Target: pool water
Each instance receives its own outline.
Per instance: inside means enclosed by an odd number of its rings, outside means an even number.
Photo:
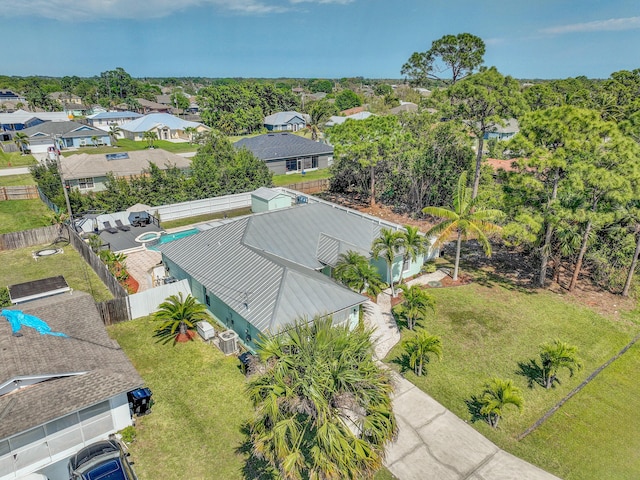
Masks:
[[[148,249],[157,250],[157,246],[164,244],[199,233],[201,233],[199,229],[194,228],[192,229],[186,230],[169,234],[162,234],[159,238],[157,242],[152,246],[148,246]]]

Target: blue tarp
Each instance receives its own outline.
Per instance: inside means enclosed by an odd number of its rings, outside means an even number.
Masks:
[[[53,332],[46,322],[32,315],[26,314],[19,310],[2,310],[2,315],[10,322],[13,334],[16,334],[24,326],[29,327],[34,329],[43,335],[49,335],[67,337],[66,334],[58,332]]]

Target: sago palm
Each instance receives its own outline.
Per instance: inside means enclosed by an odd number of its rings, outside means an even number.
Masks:
[[[483,209],[479,202],[481,201],[480,197],[472,198],[471,189],[466,186],[467,178],[466,171],[459,178],[457,189],[454,194],[452,209],[431,206],[423,208],[424,213],[446,219],[432,228],[426,233],[426,238],[437,237],[434,246],[441,246],[454,235],[456,239],[456,252],[453,278],[455,282],[458,278],[459,265],[461,246],[461,242],[470,238],[476,238],[483,248],[486,256],[490,257],[492,252],[490,243],[487,235],[499,231],[500,227],[491,221],[502,217],[503,213],[496,209]]]
[[[479,400],[482,407],[479,412],[486,417],[487,421],[491,427],[496,428],[501,417],[502,419],[504,408],[510,405],[516,407],[519,411],[523,411],[524,401],[520,389],[513,384],[512,380],[506,380],[498,378],[492,378],[485,383],[483,392]]]
[[[422,330],[405,339],[402,344],[404,350],[409,358],[409,364],[417,376],[423,376],[424,365],[430,362],[430,356],[434,355],[441,360],[443,351],[440,337],[430,334],[426,330]]]
[[[372,252],[374,259],[383,258],[387,265],[388,279],[392,292],[392,296],[395,297],[395,293],[393,275],[393,263],[396,257],[400,252],[404,242],[403,232],[399,231],[394,231],[390,229],[382,228],[379,236],[373,241],[372,248]]]
[[[552,342],[540,346],[540,355],[544,385],[548,389],[552,387],[554,382],[558,381],[557,376],[560,369],[565,368],[570,371],[570,376],[573,376],[574,371],[582,369],[582,365],[577,355],[578,351],[577,347],[567,344],[557,339]]]
[[[172,295],[166,298],[164,302],[160,304],[159,309],[153,316],[155,321],[161,322],[155,330],[155,336],[167,343],[172,340],[176,343],[179,339],[186,340],[188,330],[194,330],[199,321],[207,320],[209,317],[205,306],[197,301],[192,295],[188,295],[184,299],[181,291],[178,295]]]
[[[278,470],[282,479],[369,479],[382,465],[385,444],[395,436],[397,426],[391,408],[391,380],[388,372],[376,365],[372,357],[372,346],[369,329],[350,329],[345,326],[333,326],[331,318],[315,318],[312,322],[299,321],[279,335],[261,339],[257,348],[260,359],[266,366],[266,372],[252,379],[248,386],[248,394],[255,407],[255,417],[249,422],[250,438],[254,455],[265,460]]]

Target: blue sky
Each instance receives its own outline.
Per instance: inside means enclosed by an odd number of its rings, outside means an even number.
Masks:
[[[354,76],[374,78],[400,78],[400,68],[412,52],[428,50],[432,41],[446,34],[471,33],[482,38],[487,46],[485,64],[517,78],[564,78],[582,75],[592,78],[606,78],[614,71],[640,68],[640,1],[634,0],[431,0],[0,0],[0,17],[5,54],[0,74],[13,75],[90,76],[121,66],[133,76],[284,77],[336,78]]]

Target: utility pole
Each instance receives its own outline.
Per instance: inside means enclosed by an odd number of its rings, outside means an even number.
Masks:
[[[70,224],[73,229],[73,222],[72,211],[66,184],[64,179],[60,161],[60,157],[59,146],[56,137],[54,137],[54,145],[56,158],[56,162],[58,171],[62,185],[65,199],[69,217]]]

